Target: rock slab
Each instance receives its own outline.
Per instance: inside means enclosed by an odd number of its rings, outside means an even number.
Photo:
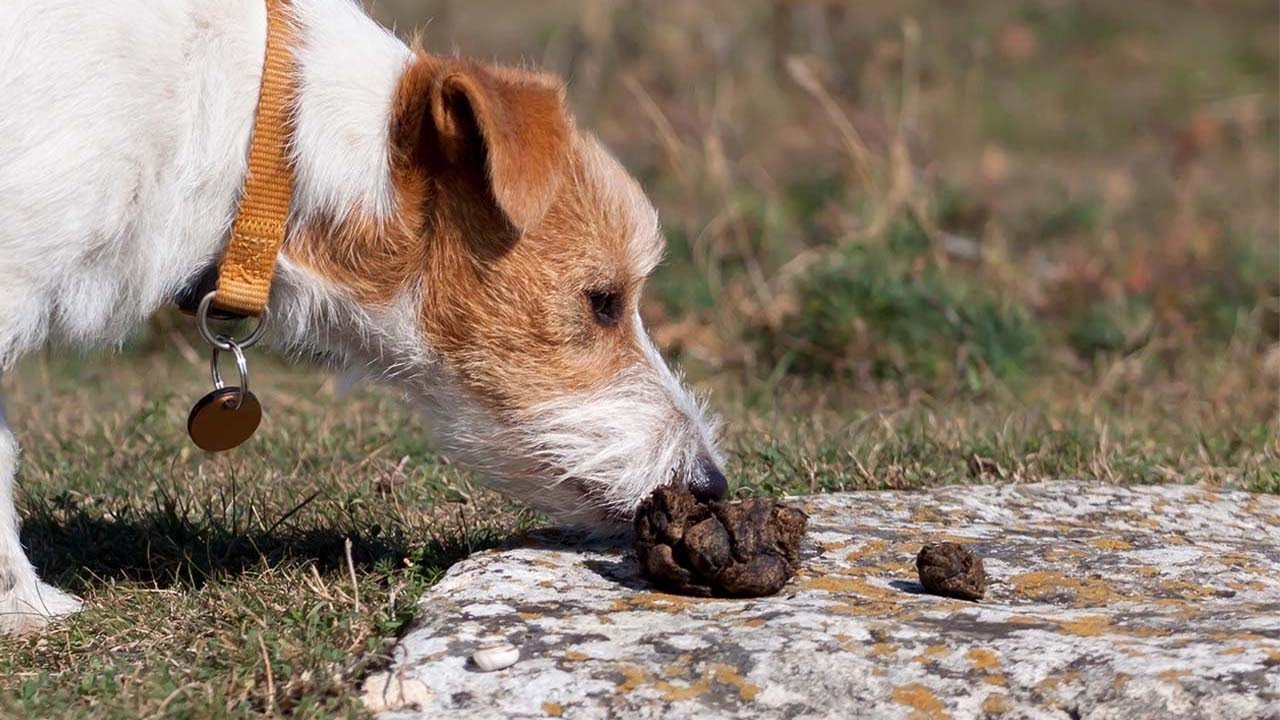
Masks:
[[[862,492],[793,499],[812,519],[800,574],[776,596],[743,601],[690,598],[659,593],[643,583],[631,552],[588,544],[568,533],[542,530],[508,549],[480,553],[458,564],[421,601],[418,620],[396,648],[393,667],[368,679],[363,697],[384,718],[494,717],[643,718],[1169,718],[1280,718],[1280,497],[1213,491],[1188,486],[1122,487],[1074,482],[945,488],[925,492]],[[970,603],[921,593],[912,559],[925,541],[963,542],[983,556],[992,583],[983,603]],[[467,660],[478,646],[497,635],[520,647],[521,661],[505,670],[485,674]]]

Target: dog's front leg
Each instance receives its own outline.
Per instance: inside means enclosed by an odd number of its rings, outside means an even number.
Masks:
[[[37,630],[45,626],[52,618],[77,612],[82,605],[78,599],[39,580],[21,545],[19,535],[19,523],[14,500],[14,486],[18,465],[18,444],[6,422],[2,397],[0,397],[0,634],[14,634]]]

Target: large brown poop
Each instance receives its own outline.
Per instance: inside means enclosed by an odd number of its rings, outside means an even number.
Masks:
[[[920,581],[925,590],[933,594],[974,601],[980,600],[984,596],[986,587],[986,575],[981,558],[961,545],[950,542],[925,544],[916,557],[916,565]]]
[[[642,503],[635,519],[636,547],[642,572],[657,585],[669,590],[694,596],[753,597],[777,593],[794,573],[799,562],[798,551],[808,520],[805,513],[770,499],[753,499],[736,502],[713,501],[704,504],[683,487],[661,487]]]

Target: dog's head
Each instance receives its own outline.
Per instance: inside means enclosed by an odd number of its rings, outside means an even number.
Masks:
[[[373,219],[354,214],[311,225],[294,245],[291,253],[351,295],[372,314],[400,328],[375,344],[383,369],[405,381],[433,413],[444,445],[476,466],[501,489],[563,518],[589,522],[626,518],[655,486],[682,482],[704,496],[724,495],[725,483],[711,421],[659,355],[644,328],[638,308],[645,281],[663,255],[663,241],[656,213],[638,185],[593,137],[577,129],[566,111],[561,82],[545,75],[418,53],[401,78],[391,112],[389,165],[396,206],[389,218]]]

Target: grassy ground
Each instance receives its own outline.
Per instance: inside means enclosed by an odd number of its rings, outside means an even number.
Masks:
[[[1088,0],[963,3],[897,2],[584,2],[430,3],[429,45],[543,64],[570,77],[576,109],[642,177],[663,213],[672,252],[652,285],[647,311],[658,338],[727,419],[732,478],[739,493],[787,493],[1086,476],[1113,482],[1192,482],[1280,493],[1276,386],[1280,379],[1280,259],[1277,252],[1277,10],[1273,2],[1116,4]],[[253,445],[218,458],[194,451],[183,434],[185,411],[204,388],[204,362],[175,320],[165,315],[119,355],[33,357],[4,383],[25,455],[20,478],[25,541],[45,578],[86,598],[87,611],[39,638],[0,641],[0,715],[166,716],[359,715],[352,691],[413,612],[413,599],[455,559],[541,520],[473,484],[466,472],[431,450],[419,421],[382,389],[341,396],[324,370],[255,361],[255,381],[269,416]],[[384,2],[375,10],[407,31],[425,15],[416,2]]]

